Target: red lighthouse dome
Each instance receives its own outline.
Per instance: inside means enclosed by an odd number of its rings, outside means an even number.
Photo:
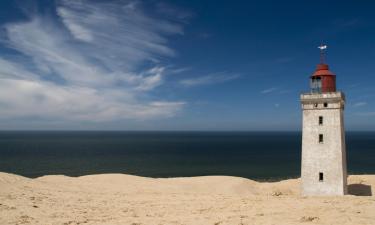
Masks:
[[[336,75],[331,72],[328,65],[323,63],[324,59],[324,54],[323,50],[327,48],[327,46],[320,46],[321,52],[321,63],[317,65],[316,70],[312,76],[310,78],[311,82],[310,87],[311,85],[311,91],[314,93],[320,93],[335,92],[336,90]]]

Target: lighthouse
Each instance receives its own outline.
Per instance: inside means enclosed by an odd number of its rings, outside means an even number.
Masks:
[[[329,66],[325,62],[324,58],[327,47],[326,45],[319,46],[320,52],[320,62],[317,66],[315,71],[310,77],[310,92],[301,94],[300,98],[302,106],[303,117],[302,134],[302,151],[301,174],[301,189],[303,196],[338,195],[345,195],[347,192],[347,175],[346,158],[345,135],[343,114],[345,103],[345,96],[343,92],[336,90],[336,76],[329,70]]]

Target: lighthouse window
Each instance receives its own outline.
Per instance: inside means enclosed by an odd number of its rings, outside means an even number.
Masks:
[[[319,125],[323,125],[323,116],[319,116]]]
[[[325,102],[324,105],[324,107],[328,107],[328,103]]]
[[[314,103],[314,107],[317,108],[318,107],[318,103]]]
[[[321,93],[321,78],[319,77],[312,77],[311,82],[311,91],[314,93]]]
[[[322,182],[323,182],[324,179],[323,174],[322,172],[319,172],[319,181]]]
[[[323,143],[323,134],[319,134],[319,143]]]

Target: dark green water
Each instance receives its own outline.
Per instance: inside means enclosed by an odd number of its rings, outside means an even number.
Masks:
[[[77,131],[51,132],[19,131],[15,132],[1,131],[0,136],[0,171],[14,173],[30,177],[36,177],[49,174],[62,174],[73,176],[102,173],[122,173],[153,177],[173,177],[211,175],[225,175],[238,176],[261,180],[290,178],[300,176],[301,134],[297,132],[97,132]],[[350,173],[360,174],[365,173],[375,173],[375,132],[348,132],[346,136],[347,144],[348,169]]]

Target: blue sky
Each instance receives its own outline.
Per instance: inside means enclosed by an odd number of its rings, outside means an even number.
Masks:
[[[27,1],[9,1],[0,1],[0,126],[2,130],[16,129],[131,130],[300,130],[301,124],[300,93],[308,90],[309,78],[319,60],[318,46],[323,42],[328,45],[327,61],[331,69],[337,76],[337,88],[345,92],[347,98],[345,121],[347,130],[375,130],[375,75],[375,15],[373,11],[375,4],[368,1],[238,1],[91,1],[87,0]]]

